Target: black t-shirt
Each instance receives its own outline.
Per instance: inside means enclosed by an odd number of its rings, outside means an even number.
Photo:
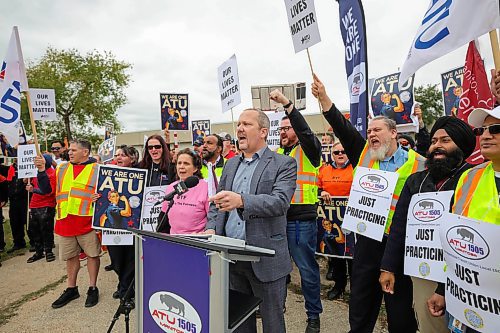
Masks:
[[[500,202],[500,172],[495,172],[495,180],[497,189],[499,196],[499,204]]]

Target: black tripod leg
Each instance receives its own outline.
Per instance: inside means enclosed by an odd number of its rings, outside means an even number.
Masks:
[[[126,333],[129,333],[129,315],[132,308],[130,301],[131,298],[130,295],[134,285],[135,279],[133,279],[130,284],[124,296],[120,301],[120,302],[119,306],[114,315],[109,327],[108,328],[107,333],[111,333],[112,329],[113,329],[114,325],[119,318],[121,314],[124,314],[125,316]]]

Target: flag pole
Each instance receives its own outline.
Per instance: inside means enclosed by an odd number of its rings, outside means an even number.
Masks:
[[[309,48],[306,48],[308,59],[312,76],[313,76],[313,82],[314,80],[314,72],[310,55]],[[327,133],[325,122],[323,117],[321,117],[323,129],[325,134]],[[320,114],[321,116],[322,112],[322,109],[321,104],[318,98],[318,103]]]
[[[37,155],[41,155],[40,148],[38,144],[38,141],[36,127],[34,119],[32,107],[30,94],[27,80],[26,71],[21,46],[18,29],[15,25],[13,28],[17,42],[17,46],[19,58],[19,67],[21,74],[21,80],[23,81],[21,85],[21,90],[25,89],[23,92],[26,98],[29,112],[34,142],[37,153]]]
[[[494,60],[495,68],[496,70],[500,70],[500,50],[498,38],[497,30],[495,29],[489,32],[489,33],[492,50]]]

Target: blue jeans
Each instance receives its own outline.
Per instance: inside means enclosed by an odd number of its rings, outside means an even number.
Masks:
[[[319,266],[315,257],[317,233],[317,225],[316,220],[301,221],[295,220],[289,220],[287,224],[287,236],[289,251],[300,272],[302,293],[305,299],[305,305],[307,317],[312,319],[317,318],[322,311],[322,306],[320,298],[320,277]]]

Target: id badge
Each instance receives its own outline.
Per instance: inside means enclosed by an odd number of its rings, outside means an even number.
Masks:
[[[463,324],[457,319],[451,316],[450,317],[448,327],[452,333],[464,333],[466,329],[466,326]]]

